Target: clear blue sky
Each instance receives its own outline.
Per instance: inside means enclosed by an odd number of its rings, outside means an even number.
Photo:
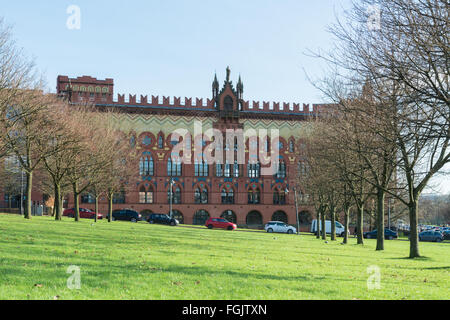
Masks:
[[[262,0],[150,0],[146,1],[136,0],[123,1],[115,0],[46,0],[34,1],[16,0],[2,2],[0,13],[13,28],[18,43],[27,53],[35,58],[38,67],[44,74],[50,91],[55,92],[57,75],[79,76],[90,75],[100,79],[115,78],[115,93],[125,93],[207,98],[211,97],[211,83],[216,70],[221,83],[224,79],[226,65],[230,66],[232,72],[231,76],[235,83],[240,73],[245,86],[244,100],[314,103],[323,102],[321,94],[308,82],[305,72],[314,77],[318,77],[324,73],[324,65],[318,60],[305,55],[308,49],[326,49],[330,47],[331,37],[326,29],[344,9],[349,7],[350,0],[280,0],[276,1]],[[66,12],[69,5],[77,5],[81,10],[81,30],[69,30],[65,24],[70,15]],[[436,188],[450,193],[449,179],[438,179],[446,186]]]

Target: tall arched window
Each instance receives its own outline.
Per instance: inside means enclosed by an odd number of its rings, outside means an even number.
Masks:
[[[153,176],[154,174],[154,162],[152,157],[151,156],[149,157],[141,157],[140,162],[139,168],[140,170],[140,175],[143,176]]]
[[[248,194],[248,203],[251,204],[259,204],[260,202],[260,189],[257,187],[253,189],[249,189]]]
[[[282,160],[280,160],[278,164],[278,169],[276,175],[277,178],[286,178],[286,166],[284,161]]]
[[[179,159],[173,160],[170,156],[167,162],[167,172],[168,176],[181,176],[182,174],[182,166],[181,159]]]
[[[194,201],[196,204],[200,204],[201,202],[201,193],[199,188],[196,188],[194,192]]]
[[[227,202],[227,190],[224,188],[221,193],[222,204],[226,204]]]
[[[260,176],[260,164],[258,160],[256,163],[249,163],[247,168],[248,172],[248,177],[253,178],[259,178]]]
[[[234,190],[231,188],[228,189],[228,190],[225,188],[223,188],[221,194],[222,205],[223,204],[234,204]]]
[[[168,203],[170,203],[170,200],[172,196],[172,203],[175,204],[181,204],[181,190],[179,186],[178,185],[174,185],[172,189],[172,193],[170,188],[169,186],[168,193]]]
[[[290,153],[294,153],[295,151],[294,141],[292,140],[290,140],[289,143],[289,151]]]
[[[146,191],[144,186],[142,186],[139,191],[139,203],[146,203]]]
[[[216,176],[219,177],[223,177],[223,166],[222,164],[217,162],[216,165]]]
[[[233,174],[235,178],[236,176],[236,178],[240,176],[240,172],[239,165],[237,161],[238,160],[235,160],[233,168]]]
[[[227,199],[228,197],[228,202],[229,204],[233,204],[235,203],[234,196],[234,191],[233,189],[229,189]]]
[[[208,202],[208,190],[205,188],[203,188],[201,192],[201,203],[203,204],[207,204]]]
[[[158,147],[159,149],[163,149],[164,145],[164,139],[162,135],[159,135],[158,138]]]
[[[172,160],[170,157],[167,162],[167,174],[168,176],[172,176]]]
[[[231,170],[230,165],[227,160],[225,164],[224,175],[226,177],[230,177],[231,175]]]

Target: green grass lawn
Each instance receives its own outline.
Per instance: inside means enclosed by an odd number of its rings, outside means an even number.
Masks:
[[[258,300],[339,299],[448,299],[450,295],[450,243],[420,243],[422,258],[414,260],[407,259],[409,247],[408,241],[387,241],[383,252],[375,252],[375,240],[366,240],[365,246],[358,246],[353,238],[349,245],[341,245],[341,238],[334,242],[325,243],[310,235],[302,236],[256,232],[209,230],[205,228],[169,227],[144,223],[114,222],[99,221],[96,225],[89,220],[76,223],[66,218],[60,223],[48,217],[34,217],[30,222],[16,215],[0,215],[0,299],[121,299],[211,299],[215,300],[252,299]],[[67,268],[72,265],[79,266],[81,270],[81,290],[71,290],[67,288]],[[372,265],[379,266],[381,273],[381,289],[367,290],[367,268]]]

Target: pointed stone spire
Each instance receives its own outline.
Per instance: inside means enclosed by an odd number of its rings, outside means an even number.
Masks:
[[[212,85],[213,99],[214,99],[218,96],[219,88],[219,83],[217,79],[217,74],[215,73],[214,81],[213,81]]]
[[[240,74],[239,76],[239,79],[237,84],[237,88],[238,98],[241,99],[242,99],[242,95],[243,95],[244,88],[241,78]]]

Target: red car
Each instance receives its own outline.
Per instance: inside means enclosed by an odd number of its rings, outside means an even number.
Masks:
[[[235,230],[237,227],[237,225],[226,220],[227,219],[219,218],[211,218],[206,221],[205,226],[209,228],[210,229],[217,228],[230,230]]]
[[[95,215],[96,213],[88,209],[82,208],[79,209],[80,213],[80,218],[93,219],[95,218]],[[71,217],[71,218],[75,217],[75,209],[73,208],[69,209],[64,210],[63,215],[64,216]],[[97,213],[97,219],[103,219],[103,215],[101,213]]]

